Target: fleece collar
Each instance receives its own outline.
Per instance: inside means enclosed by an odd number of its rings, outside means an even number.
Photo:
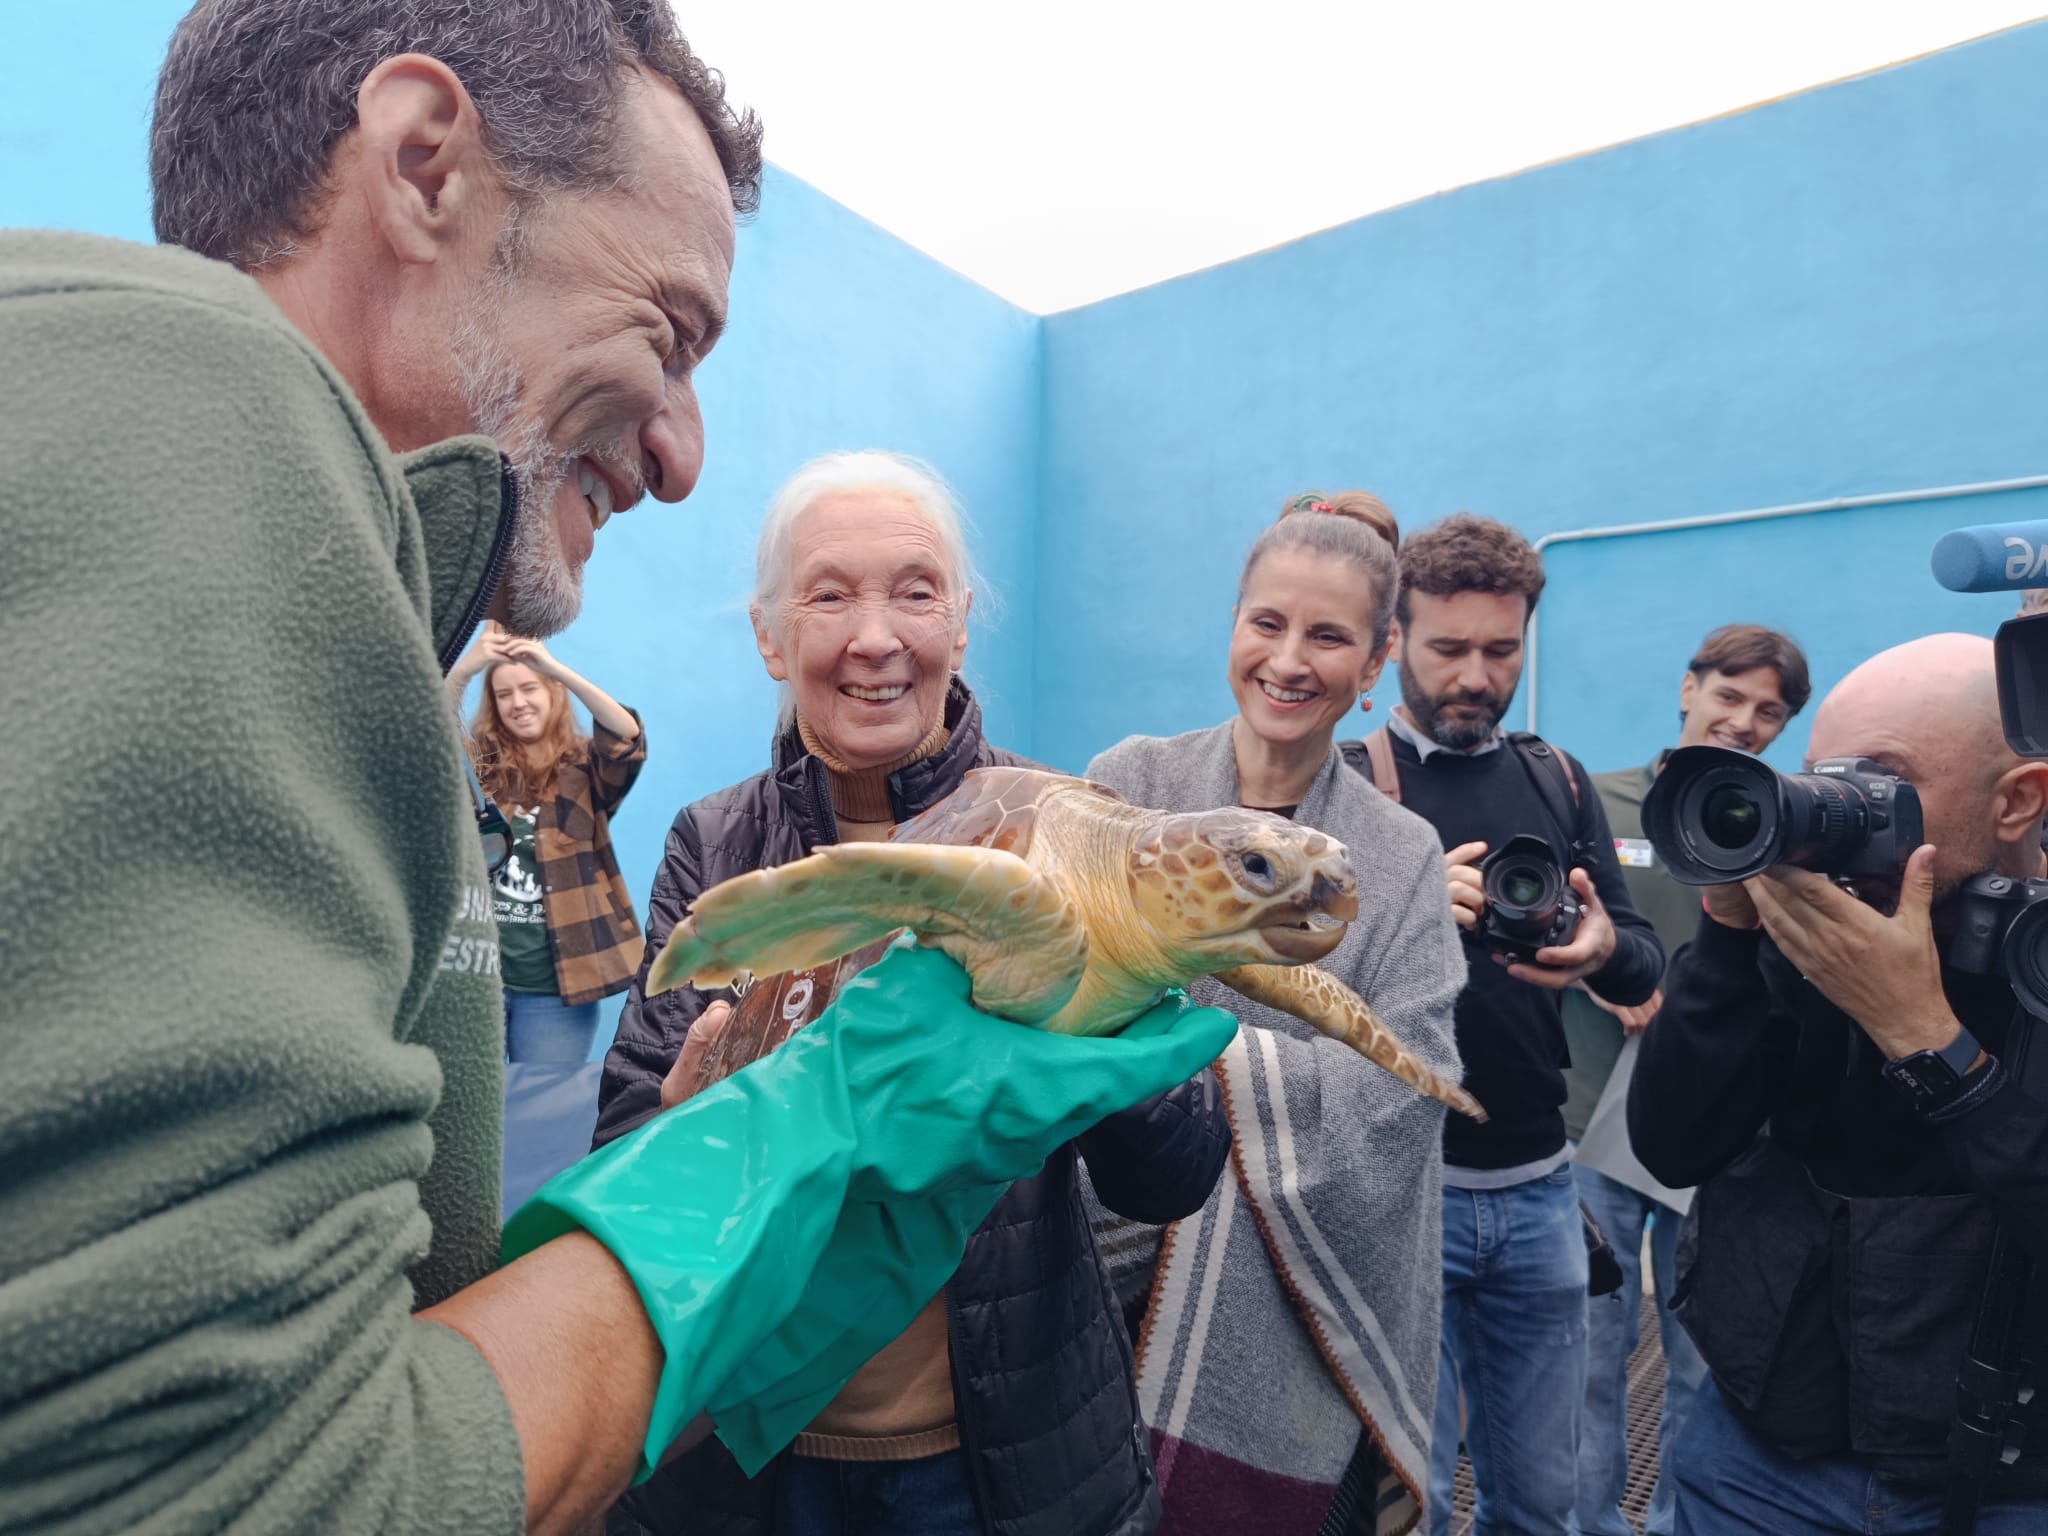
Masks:
[[[463,435],[400,456],[399,463],[420,518],[429,580],[433,640],[444,674],[463,651],[489,609],[500,583],[518,513],[518,496],[514,474],[493,440]]]

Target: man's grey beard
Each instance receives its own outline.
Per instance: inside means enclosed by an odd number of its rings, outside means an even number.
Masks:
[[[1488,696],[1486,701],[1488,712],[1466,725],[1441,718],[1436,701],[1425,693],[1409,668],[1402,665],[1397,667],[1403,702],[1415,724],[1440,746],[1452,750],[1463,752],[1482,745],[1492,737],[1505,713],[1506,703]],[[1477,700],[1461,699],[1456,702],[1481,702]]]
[[[494,260],[492,274],[483,285],[478,302],[460,321],[451,340],[451,350],[472,431],[493,438],[512,465],[518,492],[519,512],[504,572],[507,628],[518,634],[542,639],[562,632],[579,615],[582,598],[581,571],[566,560],[554,520],[553,503],[575,456],[552,448],[539,424],[521,413],[521,375],[499,340],[493,317],[511,283],[511,272]]]

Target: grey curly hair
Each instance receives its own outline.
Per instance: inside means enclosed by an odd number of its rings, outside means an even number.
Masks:
[[[691,52],[664,0],[199,0],[176,29],[158,85],[149,152],[158,239],[249,269],[290,256],[317,224],[324,179],[335,147],[356,122],[356,97],[363,80],[384,59],[413,51],[435,57],[456,73],[478,108],[488,149],[515,195],[615,186],[627,169],[619,109],[628,70],[639,65],[673,83],[700,118],[716,149],[738,214],[758,206],[762,169],[760,120],[727,104],[723,78]]]

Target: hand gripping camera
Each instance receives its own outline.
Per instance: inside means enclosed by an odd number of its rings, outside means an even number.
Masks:
[[[1582,905],[1569,883],[1568,872],[1549,841],[1539,836],[1517,835],[1486,856],[1479,866],[1486,903],[1478,928],[1479,938],[1490,952],[1533,965],[1537,950],[1570,943],[1583,917]]]
[[[1705,745],[1672,751],[1643,804],[1645,832],[1675,880],[1699,886],[1737,883],[1780,863],[1840,877],[1896,875],[1923,840],[1921,805],[1915,787],[1880,764],[1860,757],[1817,761],[1810,773],[1783,775],[1755,758],[1733,749]]]

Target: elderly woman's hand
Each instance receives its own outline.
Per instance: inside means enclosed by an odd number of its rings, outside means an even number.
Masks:
[[[676,1060],[661,1083],[659,1098],[662,1110],[670,1109],[692,1097],[708,1085],[704,1075],[705,1064],[731,1018],[734,1009],[728,1001],[721,1000],[711,1003],[694,1023]]]

